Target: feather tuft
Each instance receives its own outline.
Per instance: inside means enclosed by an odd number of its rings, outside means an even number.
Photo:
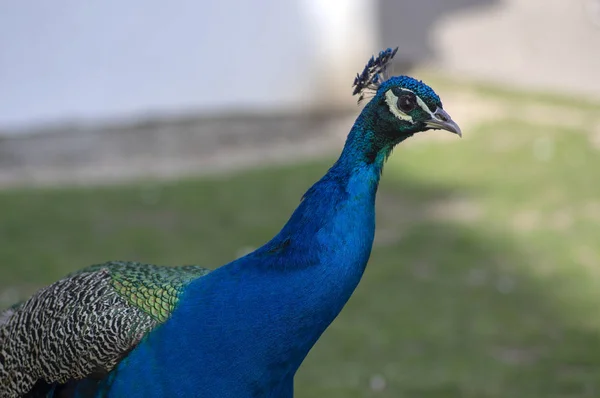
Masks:
[[[353,95],[359,95],[358,104],[362,101],[367,93],[373,91],[377,91],[377,90],[381,83],[387,80],[386,70],[397,51],[398,47],[394,49],[388,48],[386,50],[382,50],[376,58],[373,56],[370,58],[362,72],[355,77],[353,85],[354,88]]]

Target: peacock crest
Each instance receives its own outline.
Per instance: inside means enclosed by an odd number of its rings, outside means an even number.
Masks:
[[[394,49],[388,48],[386,50],[382,50],[376,58],[372,56],[361,73],[356,76],[353,85],[354,88],[353,95],[359,94],[358,104],[360,104],[367,94],[376,92],[382,82],[386,81],[388,77],[386,70],[397,51],[398,47]]]

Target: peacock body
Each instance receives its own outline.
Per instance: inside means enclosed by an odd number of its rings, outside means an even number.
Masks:
[[[443,109],[439,97],[426,84],[406,76],[387,77],[385,69],[397,50],[388,49],[371,59],[353,84],[361,101],[369,92],[372,96],[351,129],[340,157],[325,175],[308,190],[286,224],[274,238],[255,251],[212,271],[197,266],[165,267],[127,262],[111,262],[93,266],[73,274],[41,290],[28,300],[0,313],[0,398],[33,397],[128,397],[151,397],[292,398],[295,373],[313,345],[339,313],[360,281],[370,255],[375,231],[375,197],[384,163],[394,146],[416,133],[431,129],[444,129],[460,135],[460,130]]]

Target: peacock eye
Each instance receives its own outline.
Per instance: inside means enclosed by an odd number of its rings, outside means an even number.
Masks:
[[[416,99],[414,95],[410,94],[406,94],[402,95],[398,98],[397,105],[400,110],[404,112],[409,112],[413,110],[416,106]]]

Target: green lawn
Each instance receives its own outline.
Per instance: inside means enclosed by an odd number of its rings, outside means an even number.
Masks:
[[[389,160],[378,197],[378,229],[376,243],[365,277],[346,308],[311,352],[296,379],[298,398],[327,397],[545,398],[600,397],[600,148],[594,147],[591,127],[569,130],[502,119],[464,132],[464,139],[403,144]],[[287,219],[303,192],[326,171],[334,158],[275,169],[262,169],[217,179],[196,179],[105,188],[0,191],[0,307],[84,265],[115,259],[124,259],[163,264],[195,263],[215,267],[269,239]],[[598,108],[586,109],[591,117],[598,114]]]

